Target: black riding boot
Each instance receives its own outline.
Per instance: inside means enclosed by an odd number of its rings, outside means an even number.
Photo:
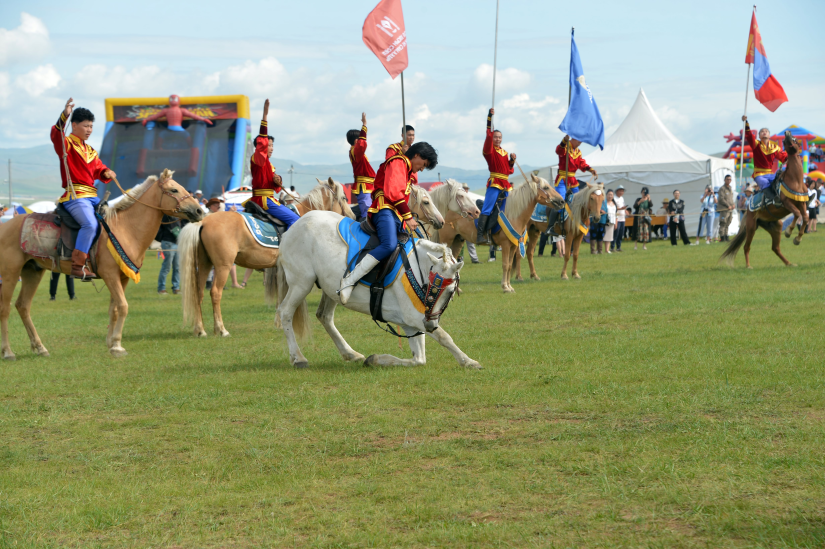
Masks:
[[[487,242],[487,238],[486,235],[489,216],[482,214],[478,217],[477,228],[477,244],[482,244]]]
[[[558,210],[548,210],[548,227],[545,233],[551,236],[557,237],[560,236],[555,230],[555,225],[559,217],[560,211]]]

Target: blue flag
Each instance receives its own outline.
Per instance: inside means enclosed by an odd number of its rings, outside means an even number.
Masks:
[[[571,32],[570,88],[572,93],[567,113],[559,128],[564,133],[576,140],[604,149],[604,124],[595,100],[589,88],[586,84],[584,73],[575,40]]]

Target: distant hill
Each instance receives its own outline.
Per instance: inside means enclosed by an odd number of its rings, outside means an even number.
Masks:
[[[56,199],[60,194],[59,158],[50,144],[35,147],[15,149],[0,149],[0,203],[8,202],[8,159],[12,161],[13,200],[25,204],[40,200]],[[272,158],[272,163],[283,178],[286,185],[290,184],[289,168],[293,165],[292,183],[301,194],[307,192],[317,184],[316,178],[325,179],[330,176],[343,183],[352,183],[352,171],[349,163],[326,164],[328,163],[304,164],[287,159]],[[469,170],[439,165],[435,170],[423,172],[420,176],[421,182],[434,181],[450,178],[467,183],[474,192],[482,191],[486,184],[489,173],[486,169]],[[526,173],[537,168],[522,166]],[[373,162],[373,167],[377,171],[379,164]],[[480,157],[479,164],[483,164]]]

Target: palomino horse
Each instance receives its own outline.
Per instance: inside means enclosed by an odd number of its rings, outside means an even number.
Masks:
[[[201,305],[208,275],[214,265],[215,272],[210,293],[213,307],[214,333],[226,337],[230,335],[223,324],[220,304],[224,286],[233,264],[252,269],[274,268],[279,254],[279,249],[260,246],[247,228],[241,216],[235,212],[221,211],[207,216],[200,224],[188,224],[181,232],[178,239],[181,269],[181,286],[184,323],[194,323],[194,335],[204,338],[207,334],[204,328]],[[321,182],[296,204],[300,216],[314,210],[331,211],[354,218],[341,184],[329,178],[327,182]],[[269,276],[265,280],[275,282],[275,276]]]
[[[803,165],[799,154],[800,148],[798,141],[791,135],[790,131],[786,131],[784,141],[785,150],[788,154],[782,186],[787,187],[780,190],[781,206],[772,205],[754,212],[746,211],[744,229],[740,231],[721,256],[719,262],[724,261],[728,266],[733,267],[735,258],[743,242],[747,269],[751,267],[749,255],[752,240],[758,227],[762,227],[771,235],[773,252],[788,266],[795,266],[786,259],[780,250],[781,234],[781,220],[791,212],[794,216],[793,221],[785,232],[785,237],[790,237],[798,219],[803,219],[798,234],[793,241],[795,245],[799,245],[808,222],[807,204],[808,196],[804,181]]]
[[[450,336],[438,324],[440,316],[450,301],[458,285],[458,272],[465,263],[455,261],[447,246],[420,239],[416,245],[421,253],[409,255],[412,276],[423,289],[430,307],[426,308],[412,287],[407,274],[402,270],[397,279],[384,293],[382,314],[388,323],[400,325],[408,337],[413,359],[403,359],[388,355],[372,355],[365,360],[363,355],[353,350],[343,338],[334,324],[334,312],[339,300],[337,293],[347,262],[347,245],[336,235],[341,216],[325,212],[312,212],[295,223],[284,237],[281,247],[283,252],[278,261],[278,316],[288,342],[290,361],[297,368],[307,367],[308,363],[295,338],[302,339],[310,333],[306,297],[317,282],[323,293],[316,314],[345,361],[364,361],[364,365],[390,365],[413,366],[426,363],[424,334],[429,335],[450,351],[462,367],[477,369],[482,367],[457,347]],[[370,293],[368,288],[357,284],[345,307],[370,316]]]
[[[548,229],[548,222],[540,222],[533,220],[531,215],[528,225],[527,231],[528,241],[526,245],[526,252],[525,256],[528,262],[530,273],[530,278],[536,280],[541,280],[535,268],[534,257],[534,253],[541,236]],[[521,266],[522,260],[520,256],[515,256],[515,273],[517,281],[523,281],[521,273]]]
[[[531,173],[531,179],[513,190],[507,200],[504,213],[517,233],[522,234],[526,228],[536,204],[540,203],[557,209],[563,207],[563,199],[546,180]],[[468,242],[476,242],[477,236],[477,230],[474,221],[466,219],[458,219],[438,231],[438,240],[453,247],[453,255],[457,255],[461,245],[461,241],[455,237],[458,235]],[[518,248],[504,235],[505,231],[501,230],[493,235],[494,244],[502,246],[502,262],[503,271],[501,287],[505,293],[515,293],[509,281],[512,275],[515,254]]]
[[[430,191],[430,195],[435,206],[439,212],[443,212],[445,224],[446,225],[453,221],[464,218],[477,219],[480,215],[480,211],[475,202],[463,188],[461,184],[454,179],[446,179],[444,183],[436,187]],[[432,235],[432,240],[438,242],[437,232],[442,229],[435,229],[435,234]],[[456,256],[456,252],[452,255]]]
[[[125,253],[139,268],[142,264],[145,254],[161,225],[162,214],[166,214],[196,222],[202,218],[203,212],[195,199],[181,186],[172,179],[173,172],[165,169],[159,178],[151,175],[141,184],[127,192],[117,205],[107,209],[105,220],[116,235]],[[5,359],[16,358],[9,345],[8,322],[12,296],[19,276],[23,283],[15,305],[30,337],[32,351],[41,356],[49,356],[37,333],[30,316],[31,303],[45,269],[66,274],[71,273],[71,261],[62,261],[57,266],[49,259],[36,258],[23,252],[20,245],[21,227],[27,216],[19,216],[0,226],[0,274],[3,280],[0,307],[0,326],[2,330],[2,354]],[[107,248],[108,235],[102,230],[97,246],[97,273],[109,289],[111,297],[110,301],[107,345],[111,354],[116,357],[128,354],[121,344],[128,307],[124,292],[129,279],[122,271]]]
[[[580,279],[577,266],[580,245],[584,235],[589,231],[591,217],[599,218],[601,214],[601,207],[605,196],[603,183],[593,184],[588,183],[584,188],[574,195],[570,205],[570,210],[573,214],[568,216],[564,223],[565,245],[564,264],[561,276],[561,280],[568,280],[567,267],[569,259],[573,255],[572,276],[576,279]]]

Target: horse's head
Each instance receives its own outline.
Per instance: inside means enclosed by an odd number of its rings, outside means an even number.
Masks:
[[[429,284],[427,297],[436,299],[425,315],[424,324],[426,332],[431,333],[437,329],[440,320],[441,314],[450,302],[458,287],[459,281],[459,272],[464,265],[463,261],[456,261],[448,247],[444,245],[434,245],[439,247],[440,256],[427,252],[428,257],[432,264],[429,273],[429,279],[424,282]],[[431,291],[435,288],[439,288],[440,283],[440,293],[434,295]]]
[[[472,219],[477,219],[480,215],[480,211],[475,202],[464,189],[461,183],[453,179],[447,179],[444,184],[450,189],[450,196],[449,209],[465,217],[469,216]]]
[[[330,207],[330,211],[343,215],[352,219],[356,218],[350,207],[342,185],[331,177],[330,176],[326,182],[321,182],[319,179],[319,183],[326,186],[329,190],[331,194],[330,197],[331,202]]]
[[[800,152],[801,148],[799,143],[797,139],[793,137],[793,136],[789,130],[785,130],[784,145],[785,150],[789,156],[795,156]]]
[[[444,220],[441,214],[435,206],[428,192],[423,188],[418,185],[411,185],[410,210],[421,219],[431,224],[437,229],[441,229],[444,224]]]
[[[159,207],[165,214],[187,220],[191,222],[198,222],[202,220],[204,216],[204,212],[195,198],[185,190],[182,186],[172,179],[174,172],[166,168],[158,179],[157,184],[162,194]],[[171,199],[174,199],[174,205]]]
[[[602,183],[594,184],[588,183],[588,188],[593,189],[589,197],[587,206],[590,217],[598,218],[602,215],[601,207],[605,198],[604,187]]]
[[[538,191],[538,202],[543,205],[557,210],[564,208],[564,200],[548,181],[534,174],[531,174],[532,181],[536,184]]]

